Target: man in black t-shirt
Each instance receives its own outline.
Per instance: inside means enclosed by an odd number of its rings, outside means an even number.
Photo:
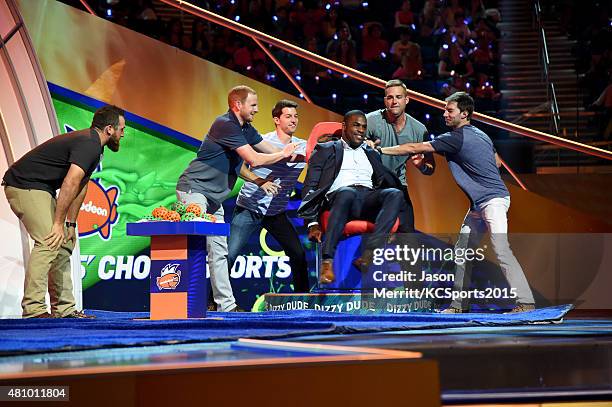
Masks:
[[[118,151],[125,127],[125,113],[119,108],[107,105],[95,111],[91,128],[59,135],[36,147],[10,166],[3,178],[2,183],[10,207],[24,225],[28,233],[35,243],[26,268],[22,309],[23,318],[93,318],[75,309],[70,267],[70,256],[76,240],[76,220],[87,189],[89,178],[98,165],[105,145],[113,151]],[[45,301],[47,289],[50,295],[51,313],[47,312]],[[55,197],[57,188],[60,196]]]

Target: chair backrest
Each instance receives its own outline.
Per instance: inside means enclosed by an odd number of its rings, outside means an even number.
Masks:
[[[307,141],[306,152],[306,161],[308,161],[313,150],[315,146],[319,141],[322,136],[326,136],[330,135],[334,138],[340,138],[342,129],[342,123],[338,122],[321,122],[316,124],[313,128],[309,137]]]

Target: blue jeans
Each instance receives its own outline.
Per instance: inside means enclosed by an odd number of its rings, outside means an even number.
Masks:
[[[285,212],[275,215],[266,216],[258,214],[242,207],[236,206],[234,212],[231,224],[228,245],[228,264],[232,267],[236,259],[248,241],[251,235],[263,227],[274,237],[284,250],[285,254],[289,257],[295,292],[309,292],[308,273],[305,252],[301,244],[296,230]]]

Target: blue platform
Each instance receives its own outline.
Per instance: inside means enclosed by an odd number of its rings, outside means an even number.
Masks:
[[[126,234],[132,236],[177,235],[214,235],[229,236],[230,225],[226,223],[217,223],[197,221],[173,222],[169,221],[154,221],[150,222],[127,223]]]

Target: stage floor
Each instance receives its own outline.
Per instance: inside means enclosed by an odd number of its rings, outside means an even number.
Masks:
[[[258,364],[273,359],[280,363],[290,360],[298,362],[313,357],[337,357],[349,354],[358,355],[366,349],[389,354],[421,353],[423,360],[434,360],[438,366],[442,402],[447,405],[472,403],[589,400],[612,400],[612,318],[566,318],[560,323],[515,324],[510,326],[490,325],[400,330],[381,332],[352,333],[348,330],[340,335],[331,331],[320,334],[309,334],[268,341],[265,347],[244,346],[250,341],[222,340],[212,343],[191,343],[125,347],[120,345],[104,349],[73,351],[59,351],[0,357],[0,383],[11,377],[42,377],[99,372],[119,372],[169,369],[174,367],[227,366],[234,364]],[[265,319],[266,314],[246,316]]]
[[[506,327],[469,327],[347,335],[320,335],[289,339],[303,343],[330,344],[345,346],[365,346],[382,349],[416,351],[422,353],[424,358],[436,360],[439,364],[442,399],[447,404],[472,402],[477,403],[485,402],[572,400],[603,400],[612,399],[612,319],[565,318],[561,324],[529,325]]]

